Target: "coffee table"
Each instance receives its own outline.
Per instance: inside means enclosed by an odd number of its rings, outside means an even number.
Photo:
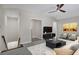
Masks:
[[[46,46],[52,48],[53,49],[54,48],[58,48],[63,46],[67,44],[66,43],[65,41],[57,40],[50,40],[46,41]]]

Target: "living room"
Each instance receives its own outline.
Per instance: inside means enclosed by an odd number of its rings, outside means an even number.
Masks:
[[[0,51],[3,53],[0,53],[2,56],[2,54],[17,55],[15,54],[20,55],[18,54],[24,55],[22,54],[28,55],[26,54],[31,55],[51,55],[55,54],[56,56],[56,52],[54,51],[57,51],[58,55],[59,55],[63,54],[64,53],[61,53],[59,54],[59,52],[63,51],[63,52],[65,52],[64,54],[69,55],[73,55],[75,50],[78,50],[79,46],[77,43],[78,43],[78,38],[79,40],[78,35],[79,29],[78,25],[79,21],[78,22],[79,16],[78,9],[79,4],[22,4],[24,5],[20,4],[1,4],[0,7],[0,31],[2,38],[4,35],[5,39],[6,40],[0,40]],[[46,32],[43,32],[45,27],[48,29],[45,31],[52,32],[50,33],[54,36],[52,37],[48,37],[48,35],[45,39],[43,36],[43,34],[46,34]],[[56,46],[60,46],[60,48],[57,48],[53,45],[48,42],[49,41],[53,40],[51,41],[55,40],[55,41],[54,43],[56,44],[55,42],[56,42],[60,43]],[[13,48],[16,48],[19,41],[19,37],[20,39],[20,43],[18,44],[22,45],[22,46],[16,49]],[[71,46],[69,45],[76,46],[73,50],[68,48],[68,50],[67,47]],[[10,20],[11,23],[9,23],[8,19],[12,19],[12,23]],[[62,40],[62,44],[60,41],[56,41],[57,40]],[[16,20],[18,19],[18,21],[13,21],[13,19]],[[46,43],[48,43],[50,44],[46,46]],[[52,48],[50,48],[50,45],[52,45]],[[64,10],[65,11],[60,11],[60,10]],[[75,35],[71,35],[73,34],[75,33]],[[6,42],[4,45],[4,41]],[[66,48],[66,49],[64,48],[62,47],[66,47]],[[22,52],[19,51],[22,50]],[[48,34],[50,34],[49,32]],[[17,40],[18,38],[18,42]],[[64,49],[65,49],[64,51],[63,50]],[[16,25],[13,25],[14,24]],[[74,29],[76,30],[73,30]],[[16,52],[18,53],[15,53]],[[67,54],[68,53],[70,54]]]

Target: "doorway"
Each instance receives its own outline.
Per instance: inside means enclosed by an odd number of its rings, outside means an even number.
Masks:
[[[5,38],[7,49],[16,48],[18,46],[19,34],[19,21],[18,17],[6,16],[5,23]],[[15,45],[14,43],[15,41]],[[12,44],[12,42],[13,42],[13,43]]]
[[[38,20],[32,19],[32,42],[36,41],[41,40],[42,36],[42,27],[41,20]]]

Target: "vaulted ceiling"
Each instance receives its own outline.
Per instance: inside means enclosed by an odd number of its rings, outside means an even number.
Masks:
[[[56,19],[60,19],[72,17],[79,16],[79,4],[65,4],[62,8],[62,9],[68,11],[65,13],[59,12],[49,13],[47,12],[52,11],[56,9],[56,4],[5,4],[7,5],[2,5],[4,9],[5,8],[16,8],[25,10],[29,12],[36,13],[36,14],[45,15],[53,17],[55,17]]]

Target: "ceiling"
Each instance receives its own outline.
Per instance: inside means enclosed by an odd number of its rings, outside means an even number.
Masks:
[[[6,4],[1,6],[3,6],[3,8],[16,8],[28,11],[28,12],[37,13],[35,14],[45,15],[49,16],[54,17],[57,19],[61,19],[71,17],[79,16],[79,4],[65,4],[62,8],[62,9],[68,11],[65,13],[59,12],[49,13],[47,12],[52,11],[56,9],[56,4]]]

